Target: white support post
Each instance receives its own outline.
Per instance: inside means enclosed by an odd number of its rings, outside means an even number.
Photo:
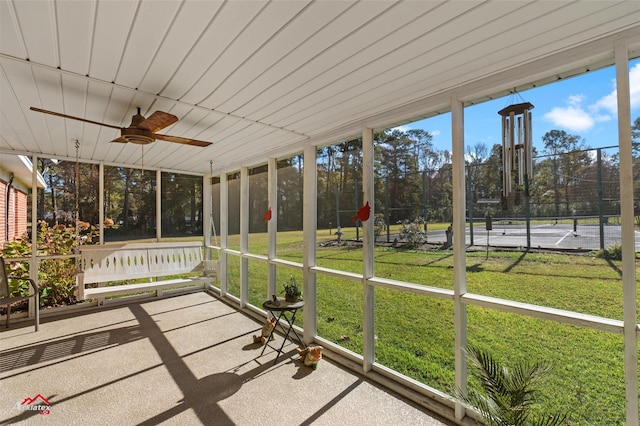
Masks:
[[[220,261],[219,270],[220,290],[221,296],[225,296],[228,292],[227,267],[228,255],[226,250],[228,249],[228,176],[224,173],[220,175],[220,231]]]
[[[466,307],[461,298],[466,292],[466,256],[465,233],[466,224],[465,211],[466,206],[464,144],[464,113],[463,104],[454,93],[451,99],[452,124],[453,202],[453,230],[454,242],[453,246],[454,270],[454,309],[455,347],[455,385],[465,393],[467,388],[467,363],[466,356],[467,334],[467,316]],[[455,402],[455,418],[462,419],[465,415],[465,410],[462,404]]]
[[[212,260],[211,251],[208,247],[212,245],[212,237],[211,233],[213,217],[212,216],[212,190],[211,183],[212,175],[208,173],[203,176],[203,197],[202,201],[203,209],[203,236],[205,249],[204,254],[204,260]]]
[[[240,250],[241,254],[240,261],[240,308],[246,307],[248,300],[248,258],[244,256],[248,253],[249,216],[249,182],[248,167],[242,167],[240,171]]]
[[[268,269],[267,298],[277,294],[277,266],[270,262],[277,257],[277,234],[278,218],[277,212],[278,206],[277,163],[277,159],[272,157],[268,161],[268,206],[272,211],[271,219],[267,223],[268,239],[268,260],[269,258]]]
[[[309,144],[305,146],[304,155],[303,209],[303,227],[304,231],[303,238],[303,297],[305,301],[305,305],[303,310],[304,326],[303,340],[308,344],[312,342],[317,333],[317,288],[316,273],[309,268],[316,266],[316,248],[317,218],[317,166],[316,168],[317,154],[316,147]]]
[[[623,296],[624,342],[625,377],[626,399],[626,424],[639,424],[638,403],[638,374],[637,309],[635,266],[634,196],[631,132],[630,93],[628,51],[626,40],[622,39],[615,42],[615,54],[618,118],[619,147],[620,161],[620,199],[622,238],[622,274]]]
[[[363,198],[362,203],[364,206],[368,202],[371,209],[369,219],[362,223],[363,229],[363,342],[363,370],[365,373],[371,370],[375,359],[375,316],[374,312],[375,306],[375,287],[368,282],[374,275],[374,207],[374,148],[373,141],[374,129],[365,128],[362,135],[363,165]]]
[[[37,238],[38,230],[37,211],[38,201],[37,197],[38,171],[38,158],[36,154],[32,158],[32,191],[31,196],[32,200],[31,219],[31,224],[32,246],[30,266],[30,277],[36,283],[36,287],[39,288],[38,275],[39,266],[37,256]],[[36,325],[35,330],[39,330],[40,315],[39,310],[39,306],[37,306],[35,298],[31,298],[28,302],[28,314],[29,318],[34,317]],[[30,294],[33,291],[29,285]],[[10,309],[10,305],[6,308]]]
[[[156,238],[157,242],[161,242],[162,234],[161,230],[162,228],[162,206],[161,202],[162,198],[162,191],[161,180],[162,172],[158,169],[156,172],[156,216],[155,220],[156,226]]]
[[[104,163],[100,162],[99,165],[99,186],[98,190],[99,208],[99,240],[101,245],[105,244],[104,238],[105,208],[104,192],[105,194],[104,185]]]

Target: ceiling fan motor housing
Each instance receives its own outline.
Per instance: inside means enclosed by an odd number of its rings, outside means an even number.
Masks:
[[[121,129],[121,136],[126,139],[127,142],[143,145],[149,144],[155,141],[155,135],[151,132],[140,128],[134,127],[129,127]]]

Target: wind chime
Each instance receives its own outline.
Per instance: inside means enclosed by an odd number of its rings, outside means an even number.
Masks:
[[[528,196],[528,180],[532,173],[532,113],[529,111],[535,107],[527,101],[522,103],[512,104],[497,112],[502,116],[502,149],[503,171],[503,198],[509,200],[513,190],[513,175],[517,172],[518,184],[525,186],[525,196]]]

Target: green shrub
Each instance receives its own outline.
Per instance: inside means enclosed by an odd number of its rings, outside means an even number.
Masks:
[[[386,223],[383,214],[376,214],[374,218],[374,235],[377,237],[381,236],[383,232],[387,229]]]
[[[622,248],[621,244],[615,243],[603,250],[599,250],[595,253],[595,257],[598,258],[614,260],[622,260]]]
[[[75,274],[76,270],[75,259],[70,259],[44,259],[39,261],[38,268],[38,285],[40,292],[40,306],[47,306],[75,303]],[[56,225],[49,227],[45,221],[39,222],[37,237],[37,247],[38,255],[65,255],[74,253],[76,246],[76,237],[75,226]],[[27,295],[29,291],[28,283],[12,278],[29,276],[29,262],[17,261],[10,261],[8,265],[8,278],[10,290],[13,294]],[[2,253],[4,258],[25,257],[30,257],[32,248],[30,234],[26,233],[20,240],[6,243]],[[98,231],[87,223],[80,222],[80,244],[92,244]]]
[[[423,227],[424,222],[420,219],[415,220],[411,221],[406,220],[401,222],[402,228],[401,226],[400,234],[401,238],[406,241],[409,247],[415,247],[425,241],[426,237],[426,233]]]

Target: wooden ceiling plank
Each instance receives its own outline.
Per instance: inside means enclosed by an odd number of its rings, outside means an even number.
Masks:
[[[90,71],[90,62],[93,37],[93,26],[96,10],[96,3],[87,1],[79,1],[65,2],[56,2],[56,16],[57,20],[56,25],[59,41],[56,48],[59,50],[60,68],[82,75],[87,75]]]
[[[287,104],[287,100],[280,100],[290,92],[316,78],[322,79],[322,74],[332,67],[347,59],[355,51],[344,48],[348,40],[361,28],[381,14],[390,6],[388,2],[373,2],[368,4],[359,3],[331,22],[327,22],[324,30],[306,44],[304,45],[304,49],[296,51],[297,55],[287,59],[298,61],[295,63],[287,62],[288,69],[275,68],[273,72],[281,72],[284,77],[277,79],[276,83],[266,87],[258,87],[259,92],[250,97],[249,101],[240,108],[235,109],[238,115],[249,117],[264,116],[268,114],[260,109],[265,108],[271,111]],[[359,49],[360,47],[354,45],[352,49]]]
[[[22,34],[19,30],[19,24],[15,9],[14,8],[14,4],[3,0],[0,4],[0,51],[5,54],[15,57],[23,59],[27,57],[25,42],[23,38]]]
[[[115,81],[119,67],[120,67],[136,10],[136,2],[122,1],[108,1],[99,3],[93,30],[93,37],[90,61],[89,76],[98,79],[109,82]],[[72,25],[70,22],[65,25]]]
[[[273,41],[284,51],[279,54],[268,49],[262,50],[255,60],[258,64],[248,63],[223,86],[219,88],[219,95],[221,99],[219,109],[223,111],[245,113],[239,109],[264,91],[284,79],[292,72],[304,64],[341,37],[345,35],[350,31],[350,27],[346,25],[339,25],[339,21],[346,18],[340,17],[354,4],[349,2],[330,3],[326,2],[317,2],[303,12],[294,23],[281,32],[278,39]],[[260,63],[268,64],[268,67],[260,66]],[[243,79],[244,83],[240,85],[238,81]],[[202,103],[209,105],[208,99]]]
[[[168,31],[143,80],[139,85],[140,90],[152,93],[161,93],[192,49],[209,25],[221,6],[222,2],[195,1],[183,3]]]
[[[59,64],[56,30],[54,26],[54,3],[50,2],[23,1],[12,3],[15,8],[20,36],[24,41],[27,58],[32,61],[57,67]]]
[[[279,2],[271,3],[258,15],[234,41],[233,45],[222,54],[219,61],[193,89],[208,94],[196,103],[212,105],[216,108],[225,100],[243,86],[253,79],[263,71],[268,69],[283,56],[286,52],[299,43],[300,34],[302,30],[309,31],[304,27],[295,25],[303,20],[299,17],[305,15],[301,12],[309,6],[309,2],[298,1],[292,3]],[[288,31],[292,26],[297,30],[295,35]],[[226,93],[222,92],[222,88],[230,88]]]
[[[203,94],[193,93],[189,96],[185,96],[198,81],[202,78],[234,40],[243,30],[257,12],[257,5],[262,3],[244,2],[226,2],[220,9],[207,29],[198,40],[166,86],[161,93],[164,96],[175,99],[182,99],[187,102],[197,99]]]
[[[180,3],[173,1],[163,1],[159,2],[141,2],[129,36],[118,73],[115,79],[116,83],[129,87],[138,88],[141,84],[166,35],[169,28],[179,9]],[[157,93],[162,87],[152,87],[152,92]]]
[[[440,45],[426,54],[420,56],[416,55],[408,61],[402,62],[406,57],[394,52],[391,64],[400,64],[392,69],[367,80],[366,75],[360,76],[351,75],[344,78],[341,84],[323,88],[323,94],[327,97],[324,101],[317,99],[315,105],[304,105],[310,97],[304,97],[299,101],[291,105],[295,115],[285,118],[277,115],[260,118],[277,126],[293,127],[300,116],[312,117],[317,121],[321,111],[326,111],[335,106],[341,108],[345,106],[345,99],[352,98],[361,92],[364,97],[369,90],[382,90],[383,81],[395,83],[395,87],[384,94],[389,96],[398,95],[397,88],[401,86],[414,88],[415,84],[427,76],[431,80],[439,80],[444,84],[455,85],[464,83],[488,74],[489,70],[483,71],[481,64],[485,63],[495,72],[520,64],[519,56],[529,56],[534,49],[552,50],[548,43],[563,45],[555,49],[565,48],[570,40],[562,34],[562,28],[549,23],[545,25],[537,23],[530,13],[531,21],[526,24],[536,28],[539,34],[528,38],[516,45],[510,40],[519,40],[514,33],[519,31],[522,25],[510,29],[510,33],[499,34],[492,37],[490,33],[485,33],[485,39],[474,31],[460,38]],[[468,68],[462,65],[467,62],[474,63],[475,74],[467,75]],[[384,70],[384,65],[378,65],[375,69]],[[406,96],[411,92],[404,90],[401,95]],[[456,75],[467,76],[456,80]],[[371,104],[361,97],[362,103]],[[573,14],[576,20],[582,18]],[[421,92],[413,92],[417,97]],[[503,18],[508,21],[510,15]],[[425,89],[424,96],[429,93]],[[506,44],[500,46],[501,41]]]
[[[409,61],[416,62],[418,58],[428,62],[436,62],[442,59],[432,52],[434,46],[438,46],[447,40],[447,33],[454,27],[465,28],[465,32],[482,24],[475,14],[461,15],[470,17],[471,22],[459,22],[456,18],[463,11],[458,4],[451,4],[433,11],[427,16],[435,22],[442,22],[441,26],[430,28],[424,26],[424,21],[417,21],[407,25],[401,25],[388,33],[388,37],[369,44],[368,47],[350,56],[330,70],[325,70],[317,79],[312,79],[269,104],[267,108],[272,111],[270,115],[265,114],[267,109],[245,114],[250,117],[257,117],[268,122],[279,123],[283,117],[282,113],[272,114],[291,106],[291,110],[298,112],[304,108],[301,104],[317,99],[311,95],[320,91],[327,97],[340,93],[347,87],[353,87],[375,75],[394,71],[399,65]],[[502,9],[511,10],[507,7]],[[389,76],[393,79],[398,77]]]

